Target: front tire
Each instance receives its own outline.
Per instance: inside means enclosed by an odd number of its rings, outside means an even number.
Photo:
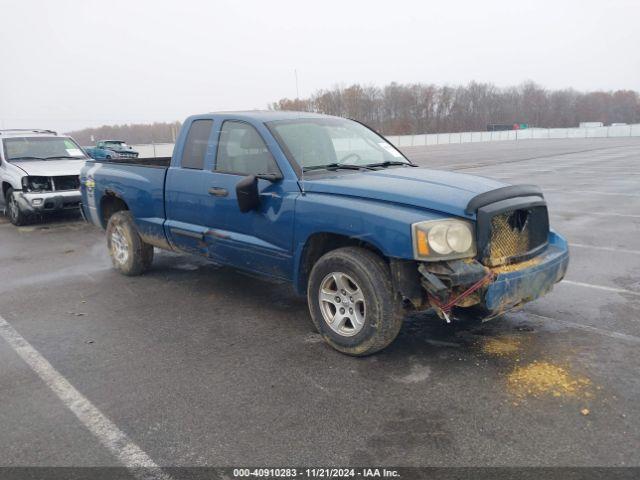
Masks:
[[[9,220],[13,225],[18,226],[24,225],[28,221],[28,216],[23,213],[19,205],[16,201],[13,194],[14,191],[13,188],[8,188],[5,199],[6,211],[7,216]]]
[[[388,346],[397,336],[402,325],[403,315],[401,303],[394,292],[388,266],[378,255],[366,249],[357,247],[344,247],[330,252],[321,257],[312,269],[309,279],[307,292],[309,308],[313,322],[326,342],[340,352],[355,356],[364,356],[372,354]]]
[[[153,246],[146,243],[142,240],[135,226],[132,214],[128,211],[119,211],[111,216],[108,223],[106,231],[108,248],[112,261],[114,267],[121,273],[128,276],[135,276],[143,273],[150,268],[153,260]]]

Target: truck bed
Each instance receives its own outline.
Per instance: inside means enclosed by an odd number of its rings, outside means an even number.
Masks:
[[[123,158],[101,159],[97,159],[93,161],[100,163],[111,163],[129,165],[151,167],[157,167],[168,168],[170,165],[171,157],[151,157],[147,158]]]
[[[135,219],[139,232],[148,243],[156,244],[165,242],[165,236],[163,226],[165,216],[164,195],[165,180],[169,166],[170,158],[143,158],[134,159],[88,160],[83,170],[84,174],[94,178],[95,185],[93,189],[81,189],[83,197],[82,201],[85,215],[92,222],[105,228],[106,224],[103,217],[104,202],[112,201],[114,197],[125,203]]]

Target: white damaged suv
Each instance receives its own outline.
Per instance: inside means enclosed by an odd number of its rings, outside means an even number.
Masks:
[[[13,225],[22,225],[32,216],[56,211],[78,209],[80,205],[79,174],[87,158],[85,152],[71,137],[61,136],[51,130],[0,130],[0,181],[6,214]]]

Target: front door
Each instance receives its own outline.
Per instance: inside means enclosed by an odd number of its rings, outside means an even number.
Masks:
[[[236,184],[247,175],[273,174],[281,176],[280,169],[259,132],[249,123],[227,119],[219,126],[217,148],[212,174],[206,176],[207,188],[212,204],[206,236],[209,256],[214,260],[246,270],[284,279],[291,279],[294,211],[294,203],[299,190],[287,191],[286,182],[259,179],[260,205],[257,210],[241,213],[238,206],[236,192]]]

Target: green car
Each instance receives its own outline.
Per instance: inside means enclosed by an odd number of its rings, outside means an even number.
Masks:
[[[136,151],[124,141],[120,140],[101,140],[97,142],[96,149],[101,150],[116,152],[118,158],[138,158],[139,152]]]

